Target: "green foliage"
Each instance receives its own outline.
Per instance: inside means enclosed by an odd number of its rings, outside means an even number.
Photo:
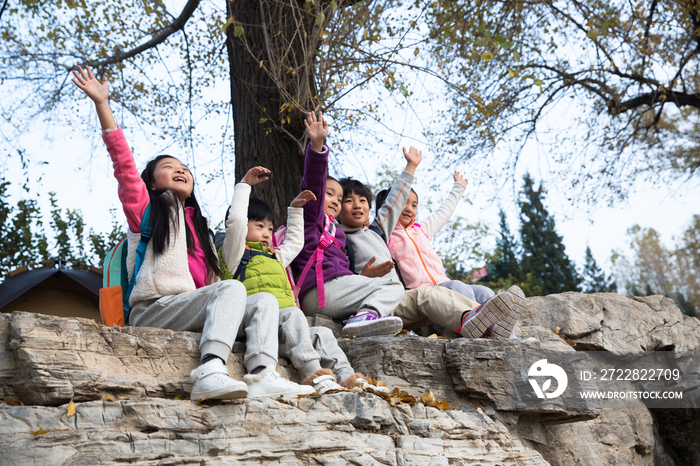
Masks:
[[[628,230],[628,235],[631,239],[630,244],[633,254],[631,260],[618,251],[613,251],[612,260],[616,271],[615,274],[629,294],[642,296],[656,294],[660,294],[674,300],[681,310],[688,315],[697,315],[700,305],[700,215],[694,215],[682,236],[676,239],[675,248],[668,248],[662,244],[659,234],[653,229],[634,226]]]
[[[0,276],[4,276],[8,272],[27,263],[37,262],[48,259],[48,244],[42,228],[41,214],[36,201],[23,199],[19,200],[16,206],[12,206],[7,202],[10,183],[0,176],[0,230],[4,233],[0,234]]]
[[[585,261],[583,273],[584,286],[584,290],[586,293],[607,292],[617,292],[617,285],[612,277],[606,278],[605,273],[598,266],[592,254],[590,247],[587,246],[585,254]]]
[[[574,265],[567,256],[562,239],[556,232],[555,221],[548,213],[543,204],[545,193],[541,185],[536,191],[533,180],[528,173],[524,178],[524,188],[519,202],[521,209],[521,234],[522,254],[521,265],[523,274],[532,274],[533,283],[541,288],[544,295],[567,291],[579,291],[580,279]]]
[[[0,237],[0,277],[4,277],[9,272],[19,267],[55,259],[74,268],[84,268],[89,265],[100,267],[106,252],[124,236],[125,232],[115,218],[113,210],[112,230],[107,233],[97,232],[91,228],[88,234],[85,230],[85,222],[80,210],[62,209],[58,206],[54,193],[49,193],[51,205],[50,218],[51,216],[49,238],[43,228],[42,215],[36,199],[20,199],[14,207],[7,202],[10,183],[0,176],[0,225],[3,233]]]
[[[523,276],[518,257],[519,256],[518,245],[510,232],[504,210],[499,209],[499,236],[496,243],[496,249],[492,258],[490,275],[496,280],[509,280]]]

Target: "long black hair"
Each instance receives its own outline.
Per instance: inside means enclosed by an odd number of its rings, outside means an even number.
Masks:
[[[151,214],[152,236],[150,241],[153,246],[153,250],[156,255],[160,254],[169,246],[170,238],[170,227],[178,228],[180,209],[171,209],[170,205],[173,200],[180,202],[175,193],[167,189],[155,190],[151,187],[154,180],[153,176],[157,163],[161,160],[167,158],[179,160],[169,155],[159,155],[148,162],[141,174],[142,179],[148,191],[151,207]],[[196,199],[194,189],[185,202],[184,207],[193,207],[194,211],[193,221],[195,233],[199,240],[209,266],[216,275],[220,277],[221,273],[218,257],[210,241],[210,231],[206,220],[202,215],[200,207]],[[196,243],[190,228],[186,228],[186,240],[188,250],[192,251],[196,250]]]

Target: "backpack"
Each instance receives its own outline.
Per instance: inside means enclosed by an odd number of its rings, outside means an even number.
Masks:
[[[235,272],[232,277],[240,281],[245,281],[245,274],[247,266],[249,262],[253,256],[260,255],[265,256],[269,258],[276,259],[276,255],[253,250],[252,251],[248,245],[246,245],[243,255]]]
[[[325,249],[334,244],[340,248],[335,237],[336,227],[334,224],[334,219],[324,213],[325,223],[325,227],[319,239],[319,245],[312,254],[309,260],[303,269],[299,277],[299,283],[303,284],[306,277],[311,267],[315,262],[315,270],[318,299],[318,309],[325,307],[325,294],[323,272],[322,266]],[[300,288],[296,286],[295,293],[296,297]]]
[[[99,307],[102,323],[107,326],[123,326],[128,325],[131,308],[129,304],[129,298],[136,282],[137,275],[145,256],[146,249],[152,233],[152,228],[150,222],[150,202],[144,213],[140,226],[141,236],[137,249],[134,270],[130,281],[128,277],[126,261],[128,250],[128,239],[124,238],[108,252],[104,259],[103,266],[103,287],[99,291]]]

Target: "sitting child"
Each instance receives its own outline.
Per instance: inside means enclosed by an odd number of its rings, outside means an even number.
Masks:
[[[295,281],[300,287],[300,298],[301,308],[306,315],[321,313],[333,318],[349,318],[341,333],[347,336],[367,336],[397,333],[402,327],[402,320],[392,315],[394,310],[403,297],[403,286],[387,277],[372,278],[353,274],[349,269],[349,261],[341,248],[345,246],[345,234],[335,228],[334,221],[340,210],[342,190],[337,181],[328,177],[328,148],[323,144],[329,128],[320,112],[318,117],[311,111],[305,124],[311,140],[306,152],[304,173],[301,185],[302,190],[311,190],[318,199],[304,204],[304,247],[292,264]]]
[[[287,234],[285,242],[278,248],[272,248],[274,212],[271,207],[260,199],[250,198],[251,187],[267,179],[268,170],[262,167],[256,167],[251,169],[235,188],[232,203],[226,215],[226,233],[217,233],[215,239],[222,269],[222,279],[237,279],[243,283],[249,295],[261,292],[268,292],[277,298],[279,305],[279,354],[290,360],[303,377],[302,385],[310,385],[320,394],[333,390],[357,387],[381,389],[370,384],[363,375],[355,372],[329,329],[321,327],[309,328],[305,315],[296,307],[293,293],[285,269],[296,256],[303,246],[304,227],[302,206],[315,197],[311,191],[304,191],[293,200],[288,210]],[[338,385],[334,372],[342,382]]]
[[[403,150],[407,163],[405,170],[394,183],[384,202],[377,206],[376,217],[368,229],[372,195],[369,189],[356,179],[342,179],[343,195],[339,229],[345,232],[348,243],[352,246],[355,273],[385,274],[397,283],[400,279],[392,265],[391,255],[385,239],[391,237],[402,210],[395,206],[403,206],[409,196],[414,173],[423,155],[412,147],[409,151]],[[485,301],[481,306],[473,300],[445,287],[419,286],[405,292],[404,298],[396,309],[394,314],[403,320],[404,327],[410,330],[431,323],[435,323],[450,329],[457,329],[464,337],[478,338],[484,335],[490,327],[496,325],[494,333],[500,337],[508,337],[515,323],[518,310],[523,304],[515,288]],[[378,260],[380,265],[371,265]]]
[[[467,185],[467,181],[455,170],[454,179],[455,183],[450,194],[437,211],[419,223],[415,221],[418,203],[418,196],[412,188],[410,192],[398,219],[398,223],[388,242],[392,256],[400,269],[405,286],[410,289],[423,285],[430,286],[440,286],[452,289],[469,298],[482,304],[494,295],[493,291],[482,285],[469,285],[457,280],[449,280],[445,274],[442,262],[433,249],[429,241],[447,222],[452,215]],[[376,206],[378,210],[384,202],[389,190],[384,190],[377,193]]]

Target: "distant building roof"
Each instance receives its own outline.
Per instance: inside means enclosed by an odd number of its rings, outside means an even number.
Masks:
[[[101,269],[97,269],[92,267],[88,270],[77,270],[60,268],[60,264],[58,268],[54,268],[30,270],[24,267],[10,273],[8,277],[0,285],[0,309],[33,288],[45,281],[51,279],[68,279],[77,284],[80,291],[84,294],[95,298],[99,298],[99,290],[102,286],[102,276]]]

